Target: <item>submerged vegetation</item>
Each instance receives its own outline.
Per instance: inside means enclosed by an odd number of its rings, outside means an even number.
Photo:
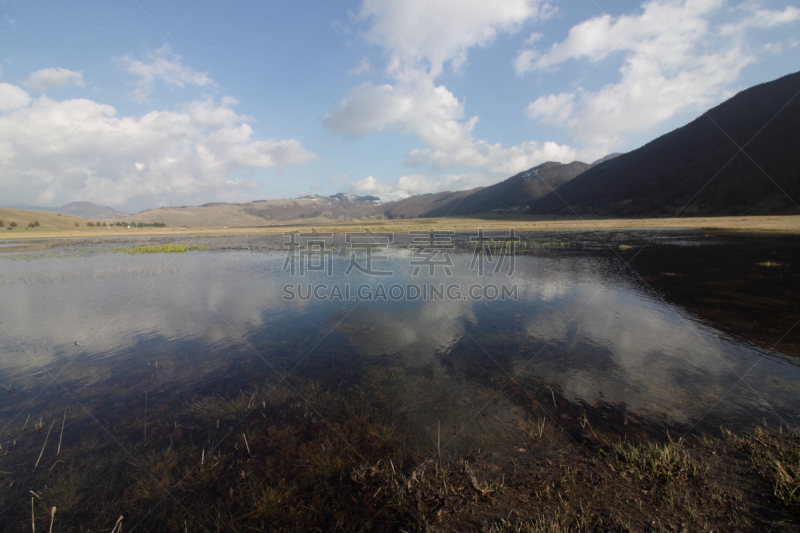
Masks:
[[[0,463],[0,519],[3,530],[23,530],[31,526],[30,496],[34,495],[33,519],[46,524],[56,506],[54,531],[109,530],[122,522],[126,531],[241,531],[258,530],[559,532],[632,531],[789,531],[797,522],[798,455],[800,435],[756,428],[754,432],[681,440],[655,438],[642,431],[635,442],[601,420],[557,417],[551,388],[542,389],[526,414],[503,423],[515,446],[471,447],[455,452],[445,451],[438,439],[445,426],[433,425],[436,440],[421,447],[413,425],[397,412],[422,410],[417,393],[376,367],[357,384],[333,375],[322,381],[294,378],[285,382],[262,383],[230,395],[213,393],[186,398],[152,392],[120,409],[113,427],[113,440],[79,409],[53,410],[18,419],[13,432],[3,436]],[[476,439],[491,438],[492,429],[475,426]],[[92,417],[105,419],[103,411],[94,410]]]
[[[119,253],[123,253],[132,255],[154,253],[181,253],[189,251],[207,251],[209,248],[205,245],[193,245],[171,244],[165,244],[161,245],[147,245],[119,248],[115,248],[114,251]]]
[[[758,263],[759,266],[770,267],[783,267],[784,263],[777,261],[776,261],[769,260]]]

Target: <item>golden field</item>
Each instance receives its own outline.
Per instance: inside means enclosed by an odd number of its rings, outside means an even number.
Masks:
[[[402,219],[355,222],[309,222],[239,227],[134,228],[112,226],[102,227],[87,227],[88,220],[68,215],[45,212],[0,208],[0,220],[5,224],[0,230],[0,239],[65,238],[116,236],[203,234],[271,234],[314,227],[321,231],[338,232],[353,231],[368,227],[378,230],[400,232],[428,227],[466,231],[478,228],[493,229],[506,229],[513,227],[520,231],[543,231],[566,230],[576,231],[622,229],[656,229],[665,228],[784,232],[800,233],[800,216],[690,217],[678,218],[622,219],[538,219],[522,216],[503,218],[458,218]],[[40,227],[27,228],[28,224],[38,220]],[[12,230],[7,229],[12,220],[18,226]]]

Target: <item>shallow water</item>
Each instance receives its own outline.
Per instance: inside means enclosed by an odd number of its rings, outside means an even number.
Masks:
[[[547,401],[566,419],[607,420],[625,424],[630,417],[646,425],[684,430],[767,422],[795,424],[800,406],[797,330],[784,334],[799,317],[797,268],[788,261],[798,242],[795,237],[628,231],[624,232],[532,234],[517,249],[513,274],[471,271],[470,241],[461,235],[452,256],[452,277],[437,267],[433,277],[424,268],[415,278],[407,241],[395,243],[379,266],[394,271],[394,276],[376,278],[355,272],[345,275],[349,260],[343,243],[332,244],[331,277],[320,271],[293,277],[285,268],[282,238],[191,238],[184,242],[208,244],[210,251],[133,255],[114,253],[114,248],[135,242],[60,243],[52,249],[31,254],[0,254],[0,384],[9,389],[0,402],[0,436],[5,447],[27,417],[48,409],[91,405],[98,424],[113,428],[119,411],[140,404],[145,394],[164,399],[164,412],[177,407],[183,399],[206,393],[233,394],[256,382],[288,376],[305,381],[341,379],[344,386],[358,385],[360,380],[391,379],[393,396],[386,404],[386,416],[404,418],[421,448],[427,448],[446,431],[448,447],[491,445],[508,421]],[[379,284],[388,290],[392,285],[457,286],[460,293],[413,300],[374,297]],[[317,287],[350,286],[352,300],[285,299],[287,284]],[[468,295],[469,286],[516,286],[516,298],[475,300]],[[770,297],[759,305],[756,321],[748,315],[753,294]],[[355,297],[357,286],[367,283],[366,300]],[[776,268],[758,265],[768,259],[782,264]]]

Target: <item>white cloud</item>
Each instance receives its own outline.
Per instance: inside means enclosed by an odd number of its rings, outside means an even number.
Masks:
[[[4,20],[9,24],[12,26],[16,27],[18,23],[18,21],[9,17],[8,14],[4,14]]]
[[[396,188],[417,194],[424,194],[447,190],[468,190],[482,185],[486,185],[486,174],[478,172],[474,173],[429,175],[415,174],[402,176],[398,179]]]
[[[359,137],[394,127],[406,133],[416,133],[426,145],[440,149],[454,148],[469,141],[476,118],[463,122],[464,112],[463,104],[445,86],[435,86],[431,78],[420,74],[409,80],[394,85],[388,84],[378,86],[368,83],[357,86],[339,106],[324,118],[325,127],[349,137]]]
[[[570,60],[586,59],[596,63],[616,53],[623,56],[619,80],[594,91],[580,88],[572,94],[553,94],[541,96],[529,104],[525,112],[530,116],[572,131],[576,138],[599,149],[610,150],[623,144],[628,134],[644,131],[682,112],[705,109],[730,95],[730,90],[744,67],[756,60],[740,36],[745,27],[765,28],[796,21],[800,10],[790,8],[780,11],[751,10],[737,22],[716,28],[709,21],[726,3],[722,0],[673,0],[644,3],[640,14],[612,17],[606,14],[583,22],[571,28],[566,39],[545,50],[527,47],[519,52],[514,65],[519,74],[535,71],[549,71]]]
[[[366,194],[376,194],[390,192],[392,188],[389,186],[380,182],[373,176],[367,176],[365,179],[353,182],[353,188],[356,192]]]
[[[445,86],[435,82],[448,62],[455,72],[465,67],[468,49],[490,45],[500,33],[514,34],[527,22],[544,18],[552,11],[547,4],[538,0],[500,0],[494,2],[443,0],[431,3],[426,0],[411,1],[383,0],[364,4],[355,18],[370,25],[363,34],[368,42],[387,48],[386,73],[393,82],[380,85],[366,83],[356,86],[322,121],[329,130],[356,138],[382,131],[391,130],[415,134],[426,147],[408,153],[406,163],[410,165],[429,165],[436,169],[460,166],[479,167],[494,173],[517,172],[545,161],[541,157],[552,157],[559,161],[572,160],[576,154],[572,148],[551,143],[525,143],[509,148],[474,138],[473,131],[480,117],[467,117],[463,103]]]
[[[745,17],[736,22],[723,25],[719,32],[724,35],[733,35],[740,34],[747,30],[752,28],[761,29],[767,29],[796,22],[800,20],[800,9],[792,6],[788,6],[783,10],[754,9]]]
[[[614,52],[638,51],[657,56],[659,60],[672,67],[681,67],[703,37],[709,36],[708,15],[724,5],[724,0],[672,0],[668,1],[654,1],[643,4],[641,14],[615,17],[606,14],[583,22],[573,27],[563,42],[553,44],[546,52],[528,48],[521,51],[514,63],[515,68],[519,74],[539,70],[545,70],[570,59],[586,58],[598,62]]]
[[[125,56],[119,60],[120,65],[130,72],[133,77],[138,78],[135,82],[135,88],[128,93],[128,98],[134,101],[141,102],[146,101],[153,91],[156,82],[160,81],[166,85],[183,89],[186,85],[205,86],[213,84],[212,80],[204,73],[196,70],[182,63],[180,56],[172,52],[168,45],[164,44],[143,61],[135,60],[129,56]]]
[[[549,141],[542,143],[536,141],[524,142],[506,149],[500,144],[491,144],[484,141],[478,141],[469,143],[457,149],[451,150],[421,149],[413,150],[406,158],[406,163],[413,166],[427,163],[437,170],[457,166],[480,167],[489,172],[506,176],[519,172],[548,161],[569,162],[578,159],[578,152],[572,147]],[[485,184],[492,184],[496,179]]]
[[[381,182],[373,176],[368,176],[361,180],[353,182],[352,188],[357,194],[364,195],[371,195],[379,197],[382,201],[386,202],[400,200],[407,198],[413,195],[411,192],[403,190],[391,185]]]
[[[26,106],[30,103],[31,99],[28,93],[19,87],[8,83],[0,83],[0,111],[11,111]]]
[[[542,117],[559,124],[566,123],[569,119],[573,112],[575,100],[575,93],[561,93],[543,96],[530,103],[526,110],[526,114],[533,118],[538,117]]]
[[[405,158],[406,164],[412,166],[429,165],[436,169],[455,167],[481,167],[493,173],[509,175],[547,161],[569,162],[576,159],[577,152],[571,147],[550,142],[525,142],[508,148],[482,140],[475,140],[472,133],[479,117],[465,118],[464,105],[444,86],[435,86],[428,76],[418,76],[413,86],[402,84],[376,86],[370,83],[355,88],[339,107],[325,117],[324,122],[329,129],[340,132],[349,137],[358,137],[388,129],[396,129],[405,133],[415,133],[426,148],[412,150]]]
[[[446,62],[450,62],[453,69],[458,71],[466,62],[469,48],[487,46],[493,42],[500,33],[516,33],[527,21],[544,18],[552,11],[547,3],[540,0],[496,0],[489,2],[481,0],[397,0],[372,0],[363,3],[357,15],[358,20],[371,23],[363,35],[369,43],[389,48],[391,58],[388,63],[389,72],[401,71],[409,68],[416,69],[425,64],[429,74],[434,77],[440,74]]]
[[[40,92],[44,92],[50,89],[55,88],[71,86],[78,87],[84,87],[85,83],[82,78],[82,72],[78,71],[74,71],[64,68],[59,67],[55,68],[45,68],[31,73],[23,85],[30,90]]]
[[[5,170],[0,176],[0,190],[11,190],[30,173],[15,194],[15,202],[39,203],[55,197],[61,202],[83,199],[119,205],[135,200],[140,204],[201,201],[211,192],[222,195],[241,188],[244,176],[260,168],[288,167],[318,158],[295,140],[267,141],[254,139],[249,117],[237,114],[230,108],[236,102],[227,98],[218,104],[209,100],[189,103],[178,111],[151,111],[140,117],[119,116],[113,107],[85,99],[54,101],[43,95],[33,102],[24,90],[9,84],[0,84],[0,93],[6,106],[21,107],[17,113],[0,113],[0,165]],[[57,146],[58,155],[47,156]]]

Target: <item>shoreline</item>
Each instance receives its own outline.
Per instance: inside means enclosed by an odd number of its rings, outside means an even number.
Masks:
[[[65,229],[43,227],[27,230],[23,228],[0,233],[0,241],[8,241],[65,238],[126,237],[135,236],[232,235],[280,234],[285,232],[314,228],[320,231],[339,233],[350,231],[359,231],[366,227],[387,231],[405,231],[427,227],[460,231],[479,229],[507,229],[511,226],[520,231],[604,231],[649,230],[653,229],[668,230],[715,230],[757,232],[770,232],[794,234],[800,233],[800,216],[699,217],[632,219],[589,219],[585,220],[563,219],[533,220],[526,218],[488,219],[475,218],[425,219],[391,219],[375,221],[314,223],[240,227],[232,228],[206,228],[200,227],[178,228],[121,228],[117,227]]]

